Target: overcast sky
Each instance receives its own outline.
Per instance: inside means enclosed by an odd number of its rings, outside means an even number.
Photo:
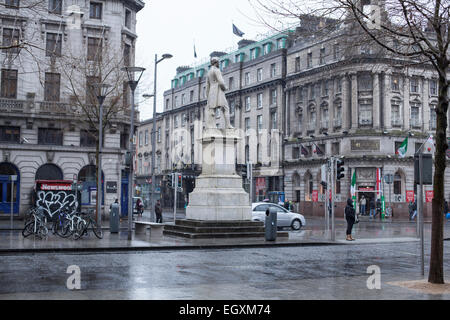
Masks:
[[[155,53],[159,58],[165,53],[173,54],[173,58],[158,63],[157,71],[157,112],[163,112],[163,91],[170,89],[171,81],[175,75],[177,66],[191,65],[208,57],[212,51],[224,51],[228,48],[236,47],[238,41],[242,39],[232,33],[232,22],[245,34],[242,38],[255,39],[258,35],[265,34],[272,31],[260,23],[256,22],[254,10],[247,0],[155,0],[145,1],[145,7],[137,15],[137,40],[136,65],[146,68],[141,82],[142,86],[136,92],[136,101],[141,101],[139,107],[141,120],[152,118],[153,108],[153,102],[152,98],[146,100],[142,98],[142,93],[153,94],[154,63]],[[194,41],[198,58],[194,59]]]

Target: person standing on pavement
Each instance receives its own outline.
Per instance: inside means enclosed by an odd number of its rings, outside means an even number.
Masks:
[[[365,214],[366,202],[366,200],[363,194],[360,201],[360,214],[364,216]]]
[[[370,219],[372,219],[372,218],[375,214],[375,202],[373,198],[369,200],[371,201],[369,203],[370,213]]]
[[[162,223],[162,211],[161,207],[160,200],[157,200],[157,201],[155,205],[156,222],[157,223]]]
[[[351,241],[356,240],[351,236],[352,232],[353,225],[355,222],[355,217],[356,217],[352,199],[348,198],[350,199],[347,199],[347,205],[345,208],[345,217],[347,222],[346,239],[347,241]]]

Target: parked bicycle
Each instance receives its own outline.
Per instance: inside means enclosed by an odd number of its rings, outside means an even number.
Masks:
[[[30,210],[30,217],[26,221],[24,229],[22,230],[22,234],[25,238],[33,234],[40,238],[46,237],[48,234],[48,229],[46,225],[47,223],[47,219],[42,209],[37,208],[37,209]]]
[[[79,238],[83,236],[84,235],[88,235],[88,231],[91,230],[98,239],[102,239],[103,235],[102,228],[98,225],[96,220],[92,217],[92,211],[89,213],[84,213],[85,217],[84,218],[86,222],[85,226],[84,224],[84,229],[79,236]]]

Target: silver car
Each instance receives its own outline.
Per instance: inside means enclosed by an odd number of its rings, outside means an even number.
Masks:
[[[252,220],[265,222],[266,214],[266,210],[269,208],[275,208],[277,215],[277,227],[290,227],[294,230],[299,230],[301,227],[306,225],[306,221],[303,215],[296,213],[291,212],[279,205],[272,203],[264,202],[252,203]]]

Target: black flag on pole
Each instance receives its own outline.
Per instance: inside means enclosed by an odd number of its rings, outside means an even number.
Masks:
[[[241,37],[245,34],[235,26],[233,22],[232,27],[233,25],[233,33],[238,36]]]

